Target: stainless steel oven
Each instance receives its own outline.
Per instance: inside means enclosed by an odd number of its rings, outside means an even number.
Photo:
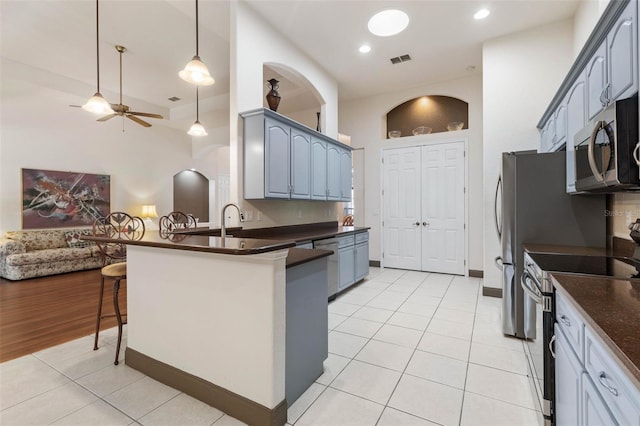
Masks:
[[[535,307],[537,311],[536,338],[525,340],[526,354],[535,385],[535,391],[539,399],[545,419],[545,425],[554,424],[555,377],[554,345],[555,337],[554,331],[555,309],[554,288],[550,276],[552,272],[595,275],[626,278],[640,278],[640,259],[609,256],[588,256],[568,254],[533,253],[524,252],[524,270],[520,281],[524,291],[535,303]]]

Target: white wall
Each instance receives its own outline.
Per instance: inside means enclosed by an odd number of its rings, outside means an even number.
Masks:
[[[197,160],[192,159],[191,138],[184,132],[153,123],[152,127],[144,128],[129,120],[124,121],[124,131],[122,118],[117,117],[99,124],[92,115],[78,108],[69,108],[68,104],[79,103],[77,97],[51,87],[57,77],[51,74],[46,88],[29,78],[29,72],[17,74],[10,69],[11,64],[4,62],[2,69],[2,99],[0,125],[0,232],[21,229],[21,168],[72,171],[111,175],[111,211],[121,210],[140,215],[141,204],[156,204],[159,215],[171,211],[173,202],[173,175],[186,168],[195,168],[208,177],[215,177],[219,166],[213,159],[217,157],[216,150],[210,150]],[[89,88],[87,97],[93,92]]]
[[[263,64],[280,64],[302,75],[310,84],[308,89],[318,94],[325,104],[321,107],[323,132],[331,137],[337,137],[338,100],[337,82],[319,65],[294,46],[291,42],[263,20],[245,2],[232,2],[231,7],[230,113],[230,143],[231,201],[239,202],[243,210],[248,211],[257,219],[259,210],[263,216],[262,221],[248,222],[243,225],[248,228],[336,220],[340,203],[307,202],[301,201],[243,201],[243,182],[242,145],[238,138],[238,127],[241,123],[237,113],[263,107],[264,95]]]
[[[573,58],[577,57],[587,40],[608,4],[610,0],[586,0],[581,2],[580,1],[573,20],[574,29],[573,52]]]
[[[364,225],[370,227],[370,260],[381,260],[381,195],[380,180],[381,150],[382,144],[387,142],[385,114],[394,107],[408,100],[425,95],[443,95],[459,98],[469,103],[469,129],[459,133],[468,139],[469,221],[469,256],[468,269],[482,270],[482,219],[481,215],[482,195],[482,95],[482,81],[480,75],[473,75],[465,78],[357,100],[340,104],[340,132],[351,136],[351,140],[353,148],[364,148],[365,164],[364,178],[365,184]]]
[[[484,287],[501,287],[501,277],[493,259],[500,254],[500,247],[494,224],[494,201],[495,187],[501,167],[501,152],[537,149],[539,144],[539,134],[536,126],[568,71],[573,61],[573,24],[571,20],[566,20],[488,41],[483,44],[483,107],[484,121],[483,128],[484,200],[483,204],[484,220]]]

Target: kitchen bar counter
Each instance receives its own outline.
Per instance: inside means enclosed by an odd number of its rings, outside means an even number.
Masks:
[[[591,328],[595,331],[611,352],[621,367],[640,389],[640,279],[614,279],[605,277],[581,275],[552,273],[554,287],[571,301],[573,305],[580,313]]]
[[[280,250],[295,246],[295,241],[289,240],[283,240],[227,237],[223,238],[217,236],[197,235],[189,235],[185,233],[174,234],[170,234],[165,237],[161,236],[158,231],[147,231],[142,239],[137,241],[131,240],[114,240],[109,238],[96,236],[84,236],[83,239],[91,241],[102,242],[120,242],[128,245],[132,245],[172,249],[226,254],[235,255],[248,255],[257,254]]]
[[[371,228],[366,227],[341,226],[335,222],[329,222],[262,228],[245,229],[233,228],[228,228],[227,233],[239,238],[243,237],[267,240],[292,241],[298,243],[358,233],[365,232]],[[219,229],[215,228],[200,228],[193,231],[186,231],[192,235],[219,235]]]

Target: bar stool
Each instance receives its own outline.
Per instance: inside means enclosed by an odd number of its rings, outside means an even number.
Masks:
[[[94,345],[93,349],[97,351],[101,319],[108,317],[115,316],[118,324],[118,335],[116,352],[114,365],[118,365],[119,352],[121,345],[123,326],[127,321],[122,318],[127,315],[121,312],[118,299],[121,280],[126,279],[126,254],[126,245],[122,242],[107,242],[97,241],[96,243],[103,257],[103,266],[101,270],[101,279]],[[93,225],[93,236],[132,241],[139,240],[144,236],[145,228],[144,221],[139,217],[133,217],[123,212],[115,212],[96,220]],[[102,315],[105,278],[114,280],[113,289],[113,302],[115,315]]]

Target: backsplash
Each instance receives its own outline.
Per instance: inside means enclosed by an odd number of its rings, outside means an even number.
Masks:
[[[608,203],[609,209],[604,213],[608,215],[607,226],[607,235],[610,237],[617,237],[631,240],[629,233],[628,225],[640,217],[640,193],[619,192],[611,195]]]

